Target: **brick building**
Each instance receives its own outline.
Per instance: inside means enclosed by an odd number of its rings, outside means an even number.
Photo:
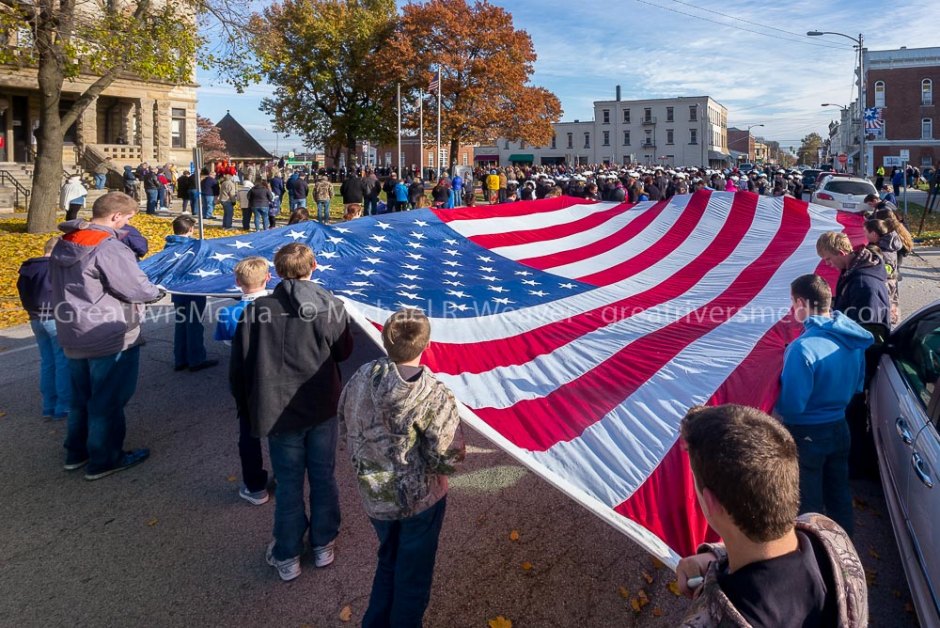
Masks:
[[[401,142],[402,157],[401,162],[403,170],[418,166],[423,163],[425,169],[439,167],[439,161],[447,162],[450,148],[449,142],[442,142],[440,159],[435,159],[436,145],[436,137],[424,136],[424,147],[422,151],[419,147],[420,142],[417,137],[402,137]],[[395,169],[398,164],[394,157],[397,149],[397,143],[378,145],[360,140],[357,144],[357,163],[371,167]],[[457,154],[456,166],[472,166],[474,162],[474,146],[469,144],[460,144]],[[330,152],[326,150],[325,167],[349,167],[351,163],[344,150],[340,155],[340,159],[337,164]]]
[[[896,157],[903,148],[910,151],[910,164],[921,168],[940,162],[940,131],[936,128],[940,121],[940,110],[934,90],[940,87],[940,47],[875,51],[866,50],[864,54],[866,73],[866,108],[880,108],[884,123],[883,129],[868,132],[866,145],[867,161],[872,171],[885,164],[885,157]]]
[[[728,143],[728,147],[732,154],[737,153],[741,153],[746,155],[746,160],[753,163],[756,158],[755,148],[756,140],[749,130],[744,130],[731,127],[727,129]]]

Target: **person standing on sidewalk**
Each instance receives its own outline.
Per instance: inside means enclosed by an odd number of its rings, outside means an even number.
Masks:
[[[140,318],[144,304],[159,301],[166,292],[151,283],[140,269],[133,252],[117,238],[118,232],[138,210],[137,202],[125,193],[113,192],[100,197],[93,205],[91,221],[78,220],[62,223],[59,227],[65,234],[54,247],[50,260],[50,273],[58,340],[68,359],[73,390],[65,447],[67,452],[65,470],[75,470],[87,465],[85,480],[97,480],[147,460],[149,449],[123,450],[126,428],[124,408],[136,390],[140,355]]]
[[[317,220],[325,225],[330,219],[330,205],[333,194],[333,185],[325,175],[319,177],[314,190],[314,195],[317,208]]]
[[[465,457],[465,449],[457,406],[452,392],[425,367],[420,365],[420,358],[430,341],[430,322],[419,310],[403,309],[393,313],[382,329],[382,341],[388,355],[361,366],[347,384],[340,399],[339,415],[344,429],[362,500],[379,540],[378,561],[368,608],[363,619],[363,628],[419,628],[429,600],[439,537],[445,513],[448,484],[447,476],[454,472],[454,465]]]
[[[219,200],[223,208],[222,229],[231,229],[233,226],[233,221],[235,202],[237,201],[238,189],[237,185],[230,174],[224,174],[219,187]]]
[[[781,379],[781,388],[775,411],[795,440],[799,453],[800,485],[800,513],[824,513],[836,522],[851,536],[853,529],[853,514],[849,480],[850,430],[846,417],[846,410],[854,395],[862,391],[865,378],[865,351],[873,342],[873,335],[841,312],[830,312],[832,297],[828,283],[819,275],[809,274],[797,278],[791,284],[791,299],[794,319],[805,326],[803,333],[786,348]]]
[[[274,536],[264,557],[285,582],[299,577],[304,535],[308,530],[316,568],[325,567],[334,561],[334,542],[340,527],[339,495],[334,473],[338,431],[337,406],[341,391],[341,377],[338,363],[350,357],[353,345],[347,314],[342,302],[310,280],[317,265],[312,249],[300,243],[288,243],[278,250],[273,261],[281,281],[270,296],[261,296],[247,306],[234,335],[230,367],[230,382],[239,415],[249,420],[255,437],[268,437],[272,470],[276,478]],[[304,502],[305,475],[309,482],[310,516],[308,520]]]

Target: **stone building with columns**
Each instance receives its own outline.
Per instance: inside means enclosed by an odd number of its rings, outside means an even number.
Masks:
[[[71,170],[77,165],[95,163],[105,156],[111,157],[115,165],[136,165],[142,161],[157,164],[172,162],[189,165],[196,140],[196,83],[179,85],[150,81],[128,76],[117,79],[91,104],[68,132],[63,152],[64,168]],[[36,69],[0,65],[0,162],[30,163],[35,150],[34,131],[39,124],[39,100]],[[62,104],[64,109],[82,93],[97,77],[83,75],[72,81],[66,81],[63,86]]]

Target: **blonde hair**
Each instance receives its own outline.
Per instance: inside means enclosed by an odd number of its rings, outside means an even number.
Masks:
[[[821,257],[825,254],[847,254],[852,252],[853,248],[851,243],[847,235],[840,232],[831,231],[822,234],[818,239],[816,245],[817,252]]]
[[[316,265],[315,258],[312,249],[305,244],[297,243],[290,243],[277,250],[274,261],[276,270],[281,279],[287,280],[307,278],[312,272]]]
[[[256,287],[264,284],[269,273],[267,260],[264,257],[254,256],[245,258],[238,262],[234,269],[234,273],[237,283],[243,287]]]
[[[385,323],[382,330],[382,337],[383,345],[390,359],[394,362],[398,363],[411,361],[421,355],[428,345],[430,337],[430,322],[426,315],[419,310],[411,308],[403,308],[391,315]]]

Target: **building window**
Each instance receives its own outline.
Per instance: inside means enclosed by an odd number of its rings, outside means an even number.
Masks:
[[[602,111],[603,124],[609,124],[610,122],[610,112],[607,108]]]
[[[567,148],[572,150],[573,146],[573,133],[569,132],[568,134],[567,132]]]
[[[186,148],[186,108],[171,108],[171,148]]]
[[[674,120],[674,107],[670,107],[672,106],[666,108],[666,121],[669,122],[673,122]]]
[[[631,142],[630,134],[630,130],[624,130],[623,133],[623,145],[625,146],[629,146]]]
[[[433,169],[434,165],[434,153],[429,151],[428,156],[428,167]]]
[[[525,149],[526,145],[525,141],[523,140],[521,140],[520,143],[520,149]]]
[[[932,126],[932,118],[924,118],[921,123],[922,125],[921,139],[933,139]]]
[[[651,132],[652,131],[649,130],[645,131],[645,135],[644,146],[648,146],[646,147],[652,146],[652,139]]]
[[[631,123],[631,115],[630,110],[631,109],[627,108],[623,110],[623,121],[626,125]]]
[[[551,148],[554,149],[556,148],[557,136],[553,134],[551,142]]]
[[[874,90],[875,94],[874,99],[874,107],[885,107],[885,83],[882,81],[877,81],[874,86]]]
[[[672,129],[667,129],[666,134],[666,142],[669,146],[670,145],[674,144],[674,130]]]
[[[466,152],[462,154],[462,165],[467,166],[468,164],[468,155]]]
[[[609,146],[610,144],[610,132],[608,131],[603,131],[603,145],[605,146]]]
[[[922,82],[921,97],[921,104],[925,106],[929,106],[933,104],[932,100],[932,80],[928,79],[924,79]]]
[[[588,149],[589,147],[590,149],[590,133],[585,131],[584,136],[584,148]]]
[[[652,119],[651,112],[651,108],[644,108],[644,121],[649,123]]]
[[[690,144],[697,144],[697,129],[690,129]]]
[[[697,121],[697,106],[695,105],[690,105],[689,108],[689,121]]]
[[[504,148],[505,150],[509,150],[510,148],[510,144],[509,140],[506,140],[504,144]]]

